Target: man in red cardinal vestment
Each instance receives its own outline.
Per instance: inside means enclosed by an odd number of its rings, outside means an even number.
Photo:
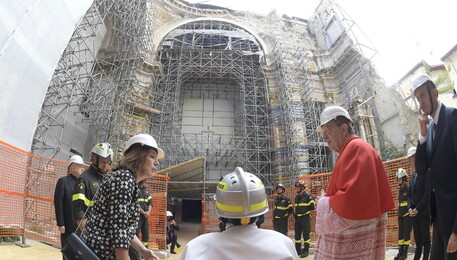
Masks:
[[[387,220],[387,212],[393,209],[395,205],[383,164],[376,150],[369,144],[354,134],[351,118],[346,110],[339,106],[328,106],[321,112],[321,124],[317,131],[322,133],[323,138],[331,150],[339,154],[327,189],[318,199],[316,205],[316,231],[319,235],[314,259],[348,259],[352,260],[359,259],[385,259],[385,255]]]

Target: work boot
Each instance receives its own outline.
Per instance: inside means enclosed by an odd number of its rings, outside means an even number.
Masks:
[[[305,243],[304,245],[304,249],[301,255],[302,258],[304,258],[308,256],[309,254],[309,248],[310,244],[309,243]]]
[[[177,241],[176,244],[177,248],[180,248],[181,246]]]
[[[414,256],[414,260],[420,260],[421,254],[422,254],[422,250],[423,246],[419,244],[416,244],[415,254]]]
[[[425,243],[424,248],[423,256],[423,260],[427,260],[429,259],[430,249],[431,245],[429,241],[428,243]]]
[[[400,256],[399,260],[406,260],[408,255],[408,251],[409,245],[404,245],[403,251],[401,257]]]
[[[399,249],[398,253],[394,258],[394,260],[399,260],[402,255],[404,246],[403,245],[399,245]]]
[[[302,247],[301,243],[295,243],[295,247],[297,252],[297,255],[300,256],[302,251],[301,245]]]

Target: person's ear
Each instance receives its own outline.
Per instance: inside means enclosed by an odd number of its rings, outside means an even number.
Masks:
[[[348,124],[345,124],[345,123],[340,126],[344,127],[342,128],[344,132],[348,133],[349,128]]]

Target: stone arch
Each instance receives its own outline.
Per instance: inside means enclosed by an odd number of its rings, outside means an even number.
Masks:
[[[250,34],[256,39],[265,55],[269,54],[270,51],[267,44],[254,30],[243,24],[227,19],[223,18],[209,17],[200,17],[198,18],[186,19],[168,23],[156,30],[154,33],[152,52],[155,53],[165,37],[172,31],[179,27],[188,23],[199,21],[218,21],[228,23],[241,28]]]

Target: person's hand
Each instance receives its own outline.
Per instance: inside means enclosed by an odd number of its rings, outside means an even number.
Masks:
[[[154,254],[152,250],[148,249],[146,249],[142,251],[141,256],[144,260],[159,260],[160,258]]]
[[[456,233],[452,233],[449,240],[447,247],[447,253],[452,253],[457,252],[457,235]]]
[[[173,220],[169,223],[175,225],[176,225],[176,224],[175,220]]]
[[[146,211],[143,213],[145,217],[149,217],[150,215],[150,213]]]
[[[420,134],[425,137],[427,134],[427,125],[428,125],[430,121],[428,116],[421,108],[420,111],[421,115],[419,116]]]
[[[411,207],[408,211],[410,215],[410,217],[415,217],[418,213],[417,209],[413,208],[415,209],[411,209]]]
[[[64,234],[65,232],[65,226],[60,226],[58,227],[60,234]]]

